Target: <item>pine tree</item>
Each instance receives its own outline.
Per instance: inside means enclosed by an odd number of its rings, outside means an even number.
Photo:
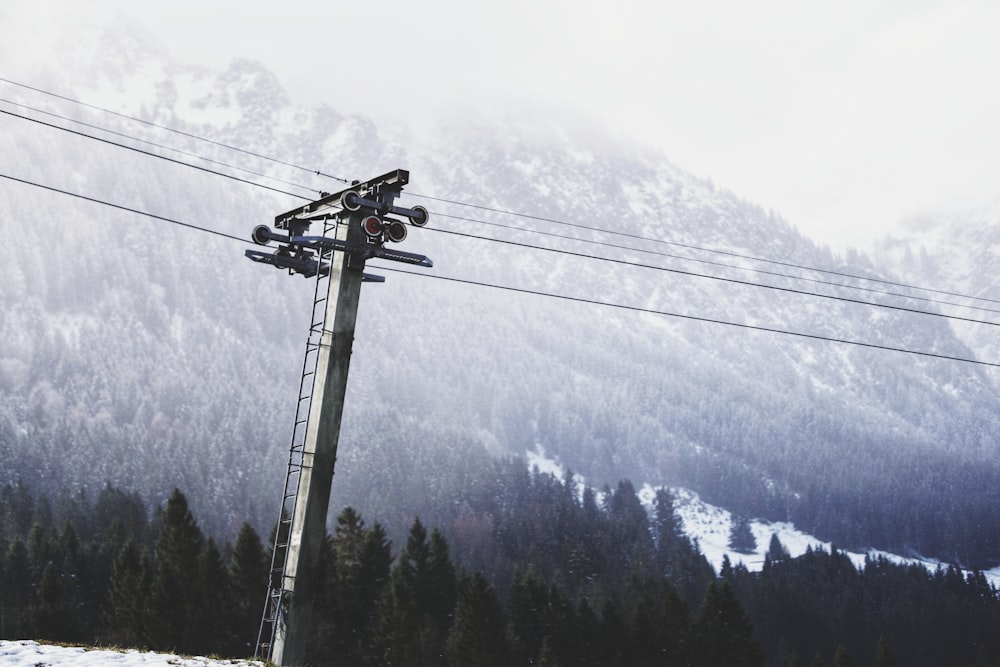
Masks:
[[[391,560],[391,548],[383,527],[377,523],[371,528],[366,528],[360,515],[352,507],[346,507],[338,517],[335,533],[331,543],[333,567],[330,571],[329,594],[326,604],[331,623],[320,640],[326,648],[330,661],[358,664],[375,657],[374,641],[378,618],[377,614],[378,602],[389,579]]]
[[[504,627],[505,620],[502,608],[494,590],[482,573],[477,572],[471,577],[462,579],[455,609],[455,621],[447,641],[447,653],[449,664],[473,667],[506,667],[509,663],[509,650],[504,633],[500,629]]]
[[[30,609],[28,622],[29,632],[38,639],[54,641],[80,641],[79,611],[66,597],[59,568],[55,563],[50,561],[46,566],[40,579],[36,605]]]
[[[665,580],[661,586],[662,618],[661,641],[662,655],[666,664],[684,664],[690,649],[689,645],[692,632],[692,621],[690,609],[670,582]]]
[[[434,528],[431,533],[428,554],[426,581],[423,587],[425,599],[425,655],[434,655],[438,657],[427,664],[442,664],[446,639],[452,623],[456,602],[457,585],[454,567],[451,561],[449,545],[438,528]]]
[[[511,587],[509,606],[509,631],[512,651],[518,664],[528,664],[539,654],[546,635],[544,612],[548,605],[548,590],[544,583],[531,575],[518,571]]]
[[[364,661],[373,661],[376,655],[375,640],[379,620],[378,615],[379,602],[390,580],[392,561],[391,546],[384,527],[376,521],[365,533],[358,576],[358,603],[357,608],[359,633],[357,639],[360,656]]]
[[[635,600],[629,636],[628,647],[629,664],[638,665],[649,665],[656,664],[660,655],[661,633],[662,626],[659,613],[648,586],[641,586],[632,596]]]
[[[234,653],[238,656],[248,656],[253,655],[261,617],[268,579],[269,559],[265,552],[259,535],[248,523],[244,523],[239,532],[229,565],[229,579],[233,605]]]
[[[26,546],[20,539],[16,539],[8,547],[3,570],[2,591],[0,599],[3,615],[1,636],[8,638],[26,638],[28,614],[33,598],[32,591],[32,571]]]
[[[753,628],[742,606],[737,599],[730,585],[724,581],[720,584],[713,582],[709,587],[703,604],[694,625],[695,655],[695,662],[705,667],[754,667],[762,664],[763,658],[760,647],[753,636]]]
[[[658,560],[662,570],[666,572],[672,556],[677,549],[678,542],[687,540],[680,518],[676,513],[674,496],[667,488],[661,488],[656,491],[654,499],[654,513],[653,530],[657,548]]]
[[[777,534],[772,532],[768,548],[765,557],[765,564],[772,564],[786,561],[790,558],[790,554],[781,542]]]
[[[625,665],[625,650],[628,640],[628,630],[612,601],[606,599],[602,607],[599,627],[598,654],[600,658],[600,664],[610,666]]]
[[[197,624],[200,595],[196,588],[199,569],[199,559],[204,545],[204,537],[188,507],[186,497],[176,488],[168,500],[161,517],[162,525],[155,546],[155,571],[152,579],[151,602],[152,615],[157,621],[152,630],[152,643],[155,648],[190,652],[193,643],[197,646],[201,629]]]
[[[418,517],[412,524],[405,549],[400,553],[392,573],[389,584],[381,602],[380,624],[377,641],[379,660],[384,664],[407,665],[433,664],[427,661],[434,658],[426,655],[422,634],[424,624],[426,579],[430,554],[426,530]]]
[[[104,631],[101,635],[102,640],[111,644],[134,647],[149,647],[151,642],[151,628],[152,624],[149,575],[150,566],[147,556],[140,551],[133,539],[129,539],[115,558],[104,609]]]
[[[230,654],[236,650],[231,612],[233,605],[229,588],[228,573],[221,554],[213,539],[209,538],[198,557],[194,583],[194,608],[189,631],[189,651],[202,655],[213,654]]]
[[[729,547],[739,553],[749,554],[755,552],[757,548],[757,543],[752,531],[749,520],[745,517],[741,516],[734,516],[732,521],[729,539]]]

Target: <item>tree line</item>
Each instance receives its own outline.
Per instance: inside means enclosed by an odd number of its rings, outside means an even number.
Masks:
[[[761,572],[725,563],[718,575],[680,528],[670,492],[661,489],[648,512],[627,480],[601,491],[577,487],[570,472],[562,479],[527,469],[519,460],[497,460],[468,480],[467,488],[453,499],[452,518],[432,528],[412,516],[396,550],[385,526],[349,506],[339,513],[323,546],[325,568],[317,589],[308,657],[312,664],[433,665],[879,665],[997,665],[1000,643],[991,630],[1000,627],[1000,600],[982,574],[964,575],[956,569],[933,571],[876,560],[859,570],[840,552],[811,551],[792,559],[775,536]],[[21,484],[0,487],[0,636],[129,646],[241,657],[254,653],[271,553],[253,527],[244,523],[232,543],[205,536],[179,489],[150,514],[137,495],[107,486],[92,500],[84,496],[37,497]]]

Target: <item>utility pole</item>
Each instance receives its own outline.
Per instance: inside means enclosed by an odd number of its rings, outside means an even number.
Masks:
[[[428,212],[422,207],[404,208],[393,205],[410,176],[407,171],[399,169],[324,197],[276,217],[273,230],[263,224],[252,231],[253,242],[264,245],[275,240],[280,244],[275,252],[246,250],[247,258],[316,279],[313,313],[307,342],[286,479],[276,533],[268,591],[257,644],[257,655],[283,666],[303,666],[321,562],[321,546],[324,538],[362,282],[384,282],[384,278],[364,273],[366,259],[381,258],[428,267],[433,263],[424,256],[385,248],[385,241],[402,242],[408,229],[398,215],[417,227],[428,222]],[[312,223],[322,223],[323,233],[318,236],[306,235]]]

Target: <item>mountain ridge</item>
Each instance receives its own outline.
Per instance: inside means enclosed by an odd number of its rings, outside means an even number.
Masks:
[[[785,520],[846,546],[908,547],[934,556],[987,565],[1000,561],[1000,535],[974,536],[996,495],[998,419],[989,412],[996,379],[980,367],[580,304],[388,272],[388,283],[364,289],[334,499],[368,509],[377,506],[432,510],[417,488],[445,483],[464,457],[530,451],[538,443],[589,478],[689,486],[708,500],[749,516]],[[0,195],[1,226],[14,243],[0,246],[0,295],[9,314],[0,328],[7,344],[0,358],[0,480],[22,477],[72,487],[112,483],[149,490],[155,501],[183,485],[195,505],[228,526],[248,518],[265,524],[279,494],[311,285],[245,261],[236,243],[61,201],[58,233],[46,217],[55,196],[6,183]],[[400,134],[385,142],[374,123],[327,108],[297,109],[283,98],[278,81],[256,62],[237,61],[219,73],[162,62],[100,72],[98,87],[148,94],[132,106],[159,121],[259,153],[287,156],[290,164],[323,165],[336,154],[338,177],[408,168],[413,179],[404,200],[432,208],[431,225],[401,246],[434,258],[435,274],[735,322],[964,356],[973,354],[948,321],[638,267],[590,260],[439,233],[439,229],[514,240],[514,232],[460,218],[527,227],[578,239],[517,235],[518,242],[754,282],[801,286],[800,278],[829,278],[813,270],[789,279],[760,273],[760,265],[738,259],[739,269],[694,262],[737,263],[737,258],[684,248],[690,246],[891,278],[861,253],[839,258],[808,240],[783,219],[647,153],[607,154],[588,149],[587,139],[548,132],[549,143],[497,127],[430,146]],[[302,201],[113,149],[99,151],[86,140],[20,127],[0,132],[11,171],[44,183],[72,181],[87,193],[241,236]],[[205,144],[35,97],[38,103],[242,165],[302,184],[303,197],[342,187],[302,168],[278,166]],[[581,225],[574,227],[460,205],[469,202]],[[677,245],[597,234],[582,227],[605,227]],[[872,299],[928,309],[925,303],[876,294]],[[582,243],[595,237],[628,249]],[[426,475],[426,485],[402,480],[406,475]]]

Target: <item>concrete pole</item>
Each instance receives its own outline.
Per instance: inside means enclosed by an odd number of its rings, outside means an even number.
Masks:
[[[304,664],[306,641],[311,624],[314,602],[318,594],[317,577],[321,567],[321,546],[326,534],[326,525],[358,309],[364,259],[337,251],[333,256],[326,305],[325,328],[321,337],[303,454],[303,469],[299,478],[297,496],[290,529],[288,551],[283,581],[285,611],[278,619],[271,659],[277,665],[297,667]],[[346,224],[339,224],[335,238],[363,246],[366,239],[360,225],[361,213],[351,213]]]

